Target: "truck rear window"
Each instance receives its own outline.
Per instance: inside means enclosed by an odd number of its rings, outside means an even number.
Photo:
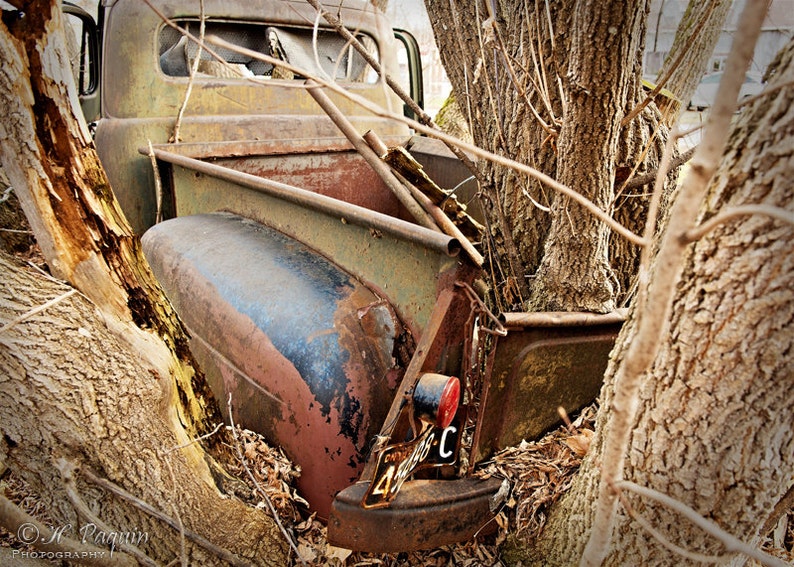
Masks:
[[[344,82],[375,83],[378,77],[359,53],[334,31],[318,30],[315,43],[312,29],[234,22],[219,22],[207,21],[205,25],[205,35],[214,35],[241,47],[287,62],[309,74]],[[159,34],[159,58],[161,70],[168,76],[181,77],[189,76],[191,66],[200,52],[197,77],[247,78],[252,77],[290,80],[307,78],[230,49],[211,47],[225,61],[219,61],[181,33],[169,26],[163,26]],[[378,54],[376,43],[369,35],[359,33],[357,38],[377,60]],[[199,22],[195,20],[178,20],[177,25],[197,37],[199,33]]]

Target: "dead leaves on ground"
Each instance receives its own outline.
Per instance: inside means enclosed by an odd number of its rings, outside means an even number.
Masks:
[[[306,517],[308,507],[292,487],[299,473],[279,450],[271,448],[258,434],[237,429],[246,465],[273,502],[283,522],[289,527],[297,546],[300,558],[294,558],[294,565],[305,564],[319,566],[381,566],[396,567],[501,566],[499,547],[510,532],[529,540],[539,535],[545,524],[549,508],[568,488],[590,444],[596,408],[590,407],[585,410],[569,428],[560,428],[536,442],[523,442],[496,455],[474,474],[483,478],[497,477],[506,479],[503,506],[496,518],[497,528],[495,533],[469,542],[422,551],[394,554],[373,554],[354,552],[328,545],[325,526],[312,515]],[[251,488],[253,505],[263,506],[256,488],[247,476],[243,466],[231,450],[223,460],[228,472],[245,481]]]
[[[241,499],[270,513],[260,491],[266,493],[296,544],[300,558],[293,558],[293,565],[364,567],[369,566],[400,567],[474,567],[501,566],[500,545],[510,532],[527,539],[535,538],[543,528],[550,507],[568,487],[589,444],[595,410],[590,408],[573,424],[574,430],[561,428],[540,440],[504,450],[475,473],[482,477],[495,476],[506,479],[503,506],[496,519],[497,529],[495,533],[471,541],[424,551],[393,554],[371,554],[354,552],[329,545],[325,526],[312,514],[308,515],[308,506],[293,487],[301,471],[291,463],[280,449],[272,447],[258,434],[238,428],[236,432],[245,463],[240,462],[235,447],[222,443],[217,443],[212,453],[228,473],[243,482],[249,490],[234,491]],[[36,509],[37,497],[13,484],[6,477],[5,492],[17,502],[24,502],[26,510]],[[0,544],[11,546],[18,544],[9,533],[0,538]]]
[[[478,476],[485,478],[493,476],[508,479],[511,484],[511,493],[499,515],[503,518],[499,521],[500,530],[497,539],[500,544],[510,531],[527,540],[537,539],[545,526],[550,507],[567,491],[590,445],[596,410],[593,405],[584,410],[570,428],[562,427],[548,434],[536,442],[523,441],[520,445],[503,450],[478,472]]]

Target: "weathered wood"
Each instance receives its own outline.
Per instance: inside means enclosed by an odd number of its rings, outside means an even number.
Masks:
[[[405,148],[399,146],[388,149],[382,159],[423,194],[427,196],[434,205],[441,208],[459,230],[469,239],[478,243],[482,238],[484,231],[484,227],[467,213],[465,205],[461,204],[453,193],[443,190],[431,179],[427,176],[422,167]]]
[[[0,69],[0,102],[8,110],[0,136],[0,159],[53,274],[71,283],[94,302],[105,314],[134,329],[133,333],[156,336],[174,353],[170,371],[178,386],[174,396],[180,400],[180,421],[195,435],[211,430],[220,415],[211,393],[192,363],[184,331],[145,261],[139,241],[133,234],[112,192],[73,93],[73,81],[65,57],[66,50],[61,13],[55,2],[32,2],[25,18],[27,25],[17,30],[18,39],[6,31],[0,35],[0,47],[9,62]]]
[[[0,102],[6,110],[0,127],[0,159],[53,274],[77,288],[81,294],[63,294],[69,287],[23,271],[4,258],[0,260],[0,416],[0,460],[35,489],[53,519],[65,527],[86,524],[76,511],[78,494],[103,525],[147,539],[135,545],[156,562],[167,563],[180,558],[192,564],[218,564],[220,560],[197,546],[183,543],[179,532],[87,483],[79,481],[68,497],[52,459],[67,459],[73,466],[87,465],[164,512],[175,515],[190,530],[256,564],[284,565],[287,550],[272,518],[218,492],[206,452],[190,439],[213,428],[221,416],[202,374],[193,361],[182,326],[154,278],[108,184],[87,128],[82,121],[68,62],[59,1],[41,0],[24,3],[25,17],[9,27],[0,23],[0,50],[4,55],[0,73]],[[58,296],[62,297],[37,313],[18,316]]]

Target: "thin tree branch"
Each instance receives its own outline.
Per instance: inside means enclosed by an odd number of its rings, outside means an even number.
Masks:
[[[618,497],[623,507],[631,518],[635,521],[661,545],[670,551],[688,560],[706,563],[726,563],[726,558],[722,556],[705,555],[685,549],[671,542],[643,516],[634,510],[623,491],[618,491]]]
[[[218,432],[223,425],[220,421],[213,430],[206,434],[191,440],[187,442],[169,449],[160,453],[161,456],[165,456],[174,451],[185,448],[195,443],[199,442],[212,436]]]
[[[179,135],[182,119],[192,92],[195,77],[200,62],[202,49],[199,43],[198,51],[194,60],[190,68],[188,83],[177,116],[174,126],[172,137],[173,143],[179,143],[180,139]],[[205,21],[204,0],[199,0],[200,8],[199,40],[203,43],[205,35]],[[158,212],[157,222],[160,222],[159,207]]]
[[[180,540],[180,551],[179,560],[181,563],[182,567],[188,567],[187,555],[185,531],[184,524],[178,509],[177,501],[182,501],[179,494],[175,494],[176,501],[171,500],[171,507],[179,527]],[[168,470],[172,486],[177,487],[176,478],[169,458],[164,458],[163,460]],[[176,559],[171,561],[172,563],[176,561]]]
[[[736,218],[753,215],[764,215],[788,224],[794,225],[794,213],[783,208],[766,205],[741,205],[723,211],[704,222],[700,225],[689,230],[683,235],[683,239],[687,242],[693,242],[698,240],[718,226]]]
[[[580,205],[624,238],[639,246],[644,246],[646,241],[616,221],[607,213],[576,191],[558,182],[546,174],[526,165],[488,151],[409,118],[384,109],[365,98],[350,92],[336,84],[277,59],[265,55],[260,52],[244,48],[214,36],[208,36],[202,46],[209,53],[219,61],[224,61],[215,51],[208,47],[206,43],[225,48],[275,66],[279,66],[312,80],[340,95],[378,116],[405,123],[417,131],[438,139],[480,157],[528,175],[564,195]],[[172,24],[168,24],[193,41],[200,43],[194,35]],[[147,0],[142,0],[162,18],[166,17]],[[302,83],[295,88],[307,88]],[[255,79],[248,78],[247,80],[259,82]]]
[[[646,241],[616,221],[607,213],[576,191],[560,183],[546,174],[529,166],[490,152],[479,147],[400,115],[388,111],[360,96],[350,92],[340,86],[273,58],[264,55],[259,52],[240,47],[215,36],[207,36],[207,42],[275,65],[279,65],[312,80],[368,110],[378,116],[404,122],[416,130],[425,134],[456,145],[460,148],[480,157],[525,174],[536,179],[579,204],[621,236],[639,246],[645,246]]]
[[[125,500],[140,510],[158,519],[177,531],[181,529],[180,524],[176,521],[151,505],[136,497],[109,480],[101,477],[86,467],[81,467],[80,472],[86,479]],[[214,544],[195,532],[185,529],[184,534],[186,538],[230,564],[236,567],[250,567],[250,564],[246,562],[228,550]]]
[[[34,235],[33,231],[29,230],[10,229],[6,228],[0,228],[0,231],[8,233],[17,234],[23,234]]]
[[[653,99],[662,89],[674,72],[684,60],[697,37],[707,22],[717,4],[717,0],[712,0],[704,14],[689,37],[687,45],[682,48],[675,60],[662,78],[658,82],[650,93],[633,109],[621,120],[621,126],[625,125],[638,115]]]
[[[50,529],[23,511],[0,492],[0,524],[9,532],[16,535],[24,543],[28,543],[34,547],[46,553],[61,554],[71,562],[86,565],[101,567],[135,567],[140,564],[131,556],[122,552],[115,553],[108,557],[109,550],[75,540]]]
[[[105,533],[115,533],[117,532],[96,515],[91,510],[83,500],[77,488],[74,476],[76,465],[63,458],[57,458],[54,464],[55,468],[60,472],[66,493],[76,510],[78,514],[93,524]],[[159,564],[135,546],[125,541],[119,541],[119,547],[134,557],[141,564],[151,567],[158,567]],[[111,554],[115,553],[115,539],[110,549]]]
[[[698,527],[719,541],[730,552],[742,553],[769,567],[786,567],[787,563],[745,543],[724,530],[715,523],[705,518],[695,510],[674,498],[652,489],[638,485],[626,479],[615,484],[614,488],[618,490],[625,489],[644,497],[651,499],[660,503],[683,516]]]
[[[329,24],[353,46],[376,73],[384,79],[386,83],[393,91],[415,114],[421,123],[438,131],[438,127],[432,119],[391,76],[385,73],[379,63],[359,40],[344,26],[340,20],[326,10],[318,0],[306,0],[310,5],[315,8]],[[467,168],[474,175],[480,180],[481,174],[476,166],[466,154],[453,144],[445,143],[454,154]]]
[[[483,25],[488,25],[493,30],[493,34],[497,44],[497,48],[501,55],[511,80],[518,94],[523,100],[541,126],[543,130],[552,135],[556,135],[557,131],[542,118],[536,108],[531,102],[525,89],[521,85],[510,58],[501,35],[498,23],[491,13],[489,18]],[[540,92],[543,100],[547,102],[542,89],[535,87]],[[534,49],[532,53],[537,73],[538,62],[534,60]],[[547,109],[551,110],[550,104],[546,103]],[[552,123],[556,120],[552,114]]]
[[[78,289],[73,288],[61,295],[21,315],[7,323],[2,327],[0,327],[0,334],[4,333],[17,324],[45,310],[70,297],[78,292]]]
[[[673,298],[682,270],[682,261],[688,245],[681,237],[694,225],[700,204],[726,144],[739,91],[744,79],[766,11],[766,2],[748,2],[745,6],[712,111],[710,112],[704,137],[695,154],[690,172],[686,177],[671,210],[670,218],[655,260],[656,277],[646,286],[641,278],[636,310],[640,315],[636,322],[637,330],[614,377],[615,388],[609,429],[605,432],[600,481],[591,531],[579,565],[589,567],[600,565],[608,554],[615,522],[618,500],[613,487],[622,477],[629,442],[639,401],[639,390],[643,379],[656,357],[672,307]],[[639,277],[649,269],[650,250],[650,245],[643,251]],[[655,215],[649,213],[649,223],[655,223]],[[657,178],[657,188],[663,180]],[[646,240],[650,234],[646,226]]]
[[[161,176],[159,171],[153,146],[151,140],[147,140],[149,152],[148,155],[152,169],[155,188],[156,206],[156,210],[155,223],[158,224],[162,221],[162,209],[163,193]],[[175,132],[177,128],[175,127]]]
[[[629,189],[641,187],[655,181],[659,175],[660,169],[658,169],[633,178],[627,181],[624,186],[625,189]],[[670,170],[676,169],[691,159],[695,152],[696,146],[681,154],[670,162],[669,169]]]
[[[227,408],[232,434],[235,440],[235,449],[237,456],[248,476],[257,490],[262,496],[280,530],[298,559],[302,565],[307,565],[301,556],[297,547],[289,533],[285,529],[275,508],[269,496],[256,479],[248,466],[244,455],[241,449],[241,445],[233,419],[232,410],[232,397],[230,392],[227,401]]]

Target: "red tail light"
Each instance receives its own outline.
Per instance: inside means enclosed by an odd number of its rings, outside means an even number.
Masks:
[[[414,390],[413,401],[415,415],[420,419],[426,422],[431,423],[440,428],[446,428],[452,421],[457,411],[460,397],[460,383],[458,378],[432,373],[425,373],[420,378]]]

